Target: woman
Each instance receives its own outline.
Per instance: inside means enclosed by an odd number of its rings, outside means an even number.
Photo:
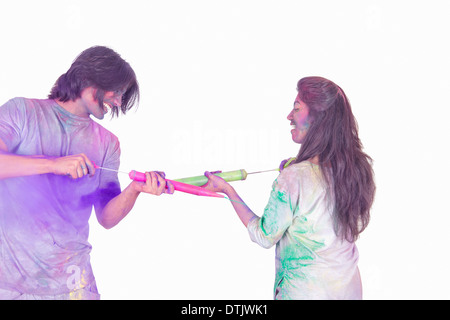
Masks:
[[[276,274],[274,292],[274,299],[362,299],[361,282],[357,265],[359,257],[355,241],[368,224],[370,216],[370,209],[374,199],[375,189],[371,158],[362,151],[362,145],[358,137],[357,123],[352,113],[349,101],[341,88],[329,80],[319,77],[307,77],[300,80],[297,85],[298,94],[295,100],[293,109],[287,117],[293,127],[291,131],[293,141],[302,145],[296,159],[275,179],[269,201],[261,218],[254,214],[245,204],[230,184],[208,172],[205,173],[209,180],[205,188],[226,194],[232,201],[233,206],[239,217],[247,228],[252,240],[263,247],[268,248],[276,244]]]

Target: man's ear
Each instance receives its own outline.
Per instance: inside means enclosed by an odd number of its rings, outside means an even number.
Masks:
[[[93,102],[95,102],[97,101],[96,95],[97,93],[97,89],[93,87],[88,87],[84,89],[83,89],[81,93],[82,98]]]

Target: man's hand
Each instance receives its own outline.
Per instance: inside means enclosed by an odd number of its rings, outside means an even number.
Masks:
[[[66,175],[71,177],[74,179],[81,178],[86,175],[93,176],[95,173],[95,167],[85,154],[82,153],[77,155],[73,155],[51,159],[51,169],[53,174],[60,175]]]
[[[135,190],[139,192],[143,192],[159,196],[163,193],[172,194],[174,193],[174,187],[172,183],[165,180],[165,173],[158,171],[154,171],[150,172],[145,172],[146,180],[145,182],[133,181],[132,185]]]

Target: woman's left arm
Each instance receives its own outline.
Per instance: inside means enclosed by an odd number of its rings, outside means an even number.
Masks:
[[[202,187],[206,188],[205,189],[216,192],[220,192],[226,194],[232,204],[235,211],[242,222],[246,227],[251,219],[258,216],[253,213],[253,212],[245,203],[232,186],[223,179],[206,171],[205,175],[208,179],[208,183]]]
[[[278,189],[277,181],[275,181],[268,203],[261,218],[251,220],[247,228],[250,236],[251,240],[258,244],[264,248],[269,248],[276,244],[283,236],[288,228],[292,225],[293,213],[291,205],[290,196],[288,193]]]
[[[206,171],[205,174],[208,178],[208,182],[204,187],[209,190],[217,192],[221,192],[226,194],[230,200],[237,214],[242,222],[247,228],[252,240],[265,248],[269,248],[276,244],[283,235],[286,230],[292,223],[292,211],[288,193],[279,191],[277,182],[274,183],[274,189],[272,190],[269,202],[262,217],[257,216],[245,203],[230,184],[221,178],[213,175]]]

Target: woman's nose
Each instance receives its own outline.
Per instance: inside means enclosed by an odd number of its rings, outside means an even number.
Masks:
[[[287,119],[291,121],[293,119],[292,114],[293,114],[293,110],[288,114]]]

